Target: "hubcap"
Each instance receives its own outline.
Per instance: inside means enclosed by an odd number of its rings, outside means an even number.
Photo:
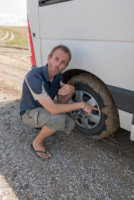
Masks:
[[[89,116],[85,114],[87,113],[82,109],[81,109],[74,111],[70,112],[70,114],[76,123],[80,126],[86,129],[92,129],[96,127],[99,123],[101,118],[101,115],[100,108],[97,102],[94,97],[90,94],[82,90],[76,90],[72,98],[70,103],[81,102],[81,101],[85,102],[90,105],[99,109],[99,111],[93,110],[92,109],[92,113]]]

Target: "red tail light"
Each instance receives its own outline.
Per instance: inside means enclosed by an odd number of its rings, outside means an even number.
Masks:
[[[31,57],[30,55],[32,65],[35,66],[36,66],[36,62],[35,57],[33,45],[31,34],[29,23],[28,16],[27,17],[28,29],[29,35],[29,39],[31,51]]]

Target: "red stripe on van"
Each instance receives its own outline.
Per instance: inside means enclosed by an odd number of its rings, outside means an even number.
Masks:
[[[36,62],[35,57],[33,45],[31,34],[29,23],[28,16],[27,17],[28,29],[29,35],[29,39],[31,51],[31,57],[30,55],[32,65],[35,66],[36,66]]]

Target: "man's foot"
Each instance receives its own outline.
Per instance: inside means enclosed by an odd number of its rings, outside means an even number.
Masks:
[[[32,145],[35,151],[39,157],[41,157],[41,158],[48,158],[51,157],[51,154],[48,151],[46,151],[45,147],[43,146],[43,144],[37,143],[36,142],[33,142],[33,144]],[[42,151],[42,152],[38,152],[38,151]],[[42,153],[42,152],[44,152]],[[37,152],[36,151],[37,151]]]

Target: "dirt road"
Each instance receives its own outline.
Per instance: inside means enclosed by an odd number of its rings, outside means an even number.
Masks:
[[[15,160],[16,160],[15,153],[13,158],[10,157],[10,151],[6,153],[7,149],[5,148],[10,146],[5,143],[6,141],[10,141],[10,145],[16,149],[19,148],[19,144],[21,144],[29,154],[27,148],[30,144],[33,139],[31,135],[26,135],[26,131],[32,131],[27,126],[23,125],[19,117],[19,101],[21,97],[21,93],[23,80],[25,75],[31,68],[30,61],[27,50],[12,49],[0,47],[0,96],[1,118],[1,144],[4,146],[0,146],[1,150],[2,163],[0,166],[1,173],[0,178],[0,184],[2,184],[0,194],[0,199],[2,199],[1,197],[9,199],[40,199],[37,190],[35,193],[36,183],[34,188],[23,184],[23,176],[19,175],[20,177],[18,180],[14,178],[18,175],[14,174],[20,172],[17,167],[18,166]],[[131,200],[134,190],[133,186],[134,174],[134,142],[130,140],[130,133],[120,128],[114,135],[106,139],[99,141],[94,141],[85,137],[85,136],[75,130],[71,133],[70,138],[63,135],[61,136],[59,132],[58,135],[53,136],[48,139],[48,147],[50,143],[50,147],[54,145],[56,140],[58,145],[53,148],[61,148],[62,153],[60,155],[60,150],[51,153],[58,156],[59,161],[55,161],[59,163],[62,156],[66,151],[65,158],[66,156],[71,160],[70,156],[76,159],[80,156],[80,160],[79,161],[83,159],[86,164],[97,162],[99,167],[101,168],[105,166],[105,170],[111,168],[111,175],[107,175],[118,181],[120,179],[124,185],[119,187],[123,189],[121,190],[118,188],[117,194],[119,191],[119,198],[116,198],[116,189],[114,194],[109,192],[109,199],[114,199],[112,198],[120,199],[124,198],[128,196]],[[57,198],[49,197],[45,199],[85,199],[91,196],[85,196],[91,192],[87,185],[84,186],[84,193],[80,192],[78,196],[72,196],[76,193],[70,189],[67,190],[61,186],[64,184],[63,177],[61,177],[61,182],[63,181],[62,185],[60,185],[58,189],[59,193],[56,192]],[[9,163],[17,168],[18,172],[13,172],[11,166],[10,168]],[[59,190],[63,190],[64,196],[69,198],[59,198],[62,192]],[[97,192],[90,197],[99,198]],[[33,135],[35,136],[38,132],[33,130]],[[105,163],[104,155],[108,156]],[[41,190],[41,194],[45,195],[44,190]],[[47,187],[43,182],[41,187]],[[131,176],[131,185],[127,184],[130,180]],[[24,187],[19,186],[20,181]],[[75,164],[71,163],[72,169]],[[124,175],[126,168],[128,172]],[[108,178],[104,177],[106,183]],[[27,182],[29,179],[29,186],[31,182],[28,177]],[[19,125],[21,128],[21,132],[18,128]],[[102,199],[108,196],[105,196],[102,195]],[[52,165],[51,162],[49,167],[50,169]],[[117,188],[115,186],[108,186],[110,187]],[[113,184],[112,178],[111,180],[111,185]],[[11,117],[10,124],[8,121]],[[23,166],[24,162],[20,161]],[[13,139],[17,136],[17,140]],[[77,166],[81,166],[80,162]],[[83,175],[79,175],[80,177],[85,176]],[[29,161],[27,157],[27,164]],[[116,170],[120,167],[120,168],[117,172]],[[64,143],[63,147],[60,146]],[[114,167],[112,168],[113,163],[114,163]],[[27,140],[24,140],[26,136]],[[8,159],[8,164],[6,160],[6,159]],[[70,188],[75,186],[69,186]],[[89,151],[89,146],[91,148]],[[68,153],[68,151],[73,153]],[[127,190],[124,192],[125,188]],[[36,163],[38,162],[36,159]],[[129,174],[129,170],[131,173]]]
[[[22,50],[6,48],[0,48],[0,74],[1,72],[0,81],[1,85],[0,83],[1,90],[5,95],[5,97],[9,99],[10,97],[8,96],[12,96],[15,98],[20,98],[21,94],[23,80],[25,75],[30,69],[31,68],[30,61],[27,50]]]

